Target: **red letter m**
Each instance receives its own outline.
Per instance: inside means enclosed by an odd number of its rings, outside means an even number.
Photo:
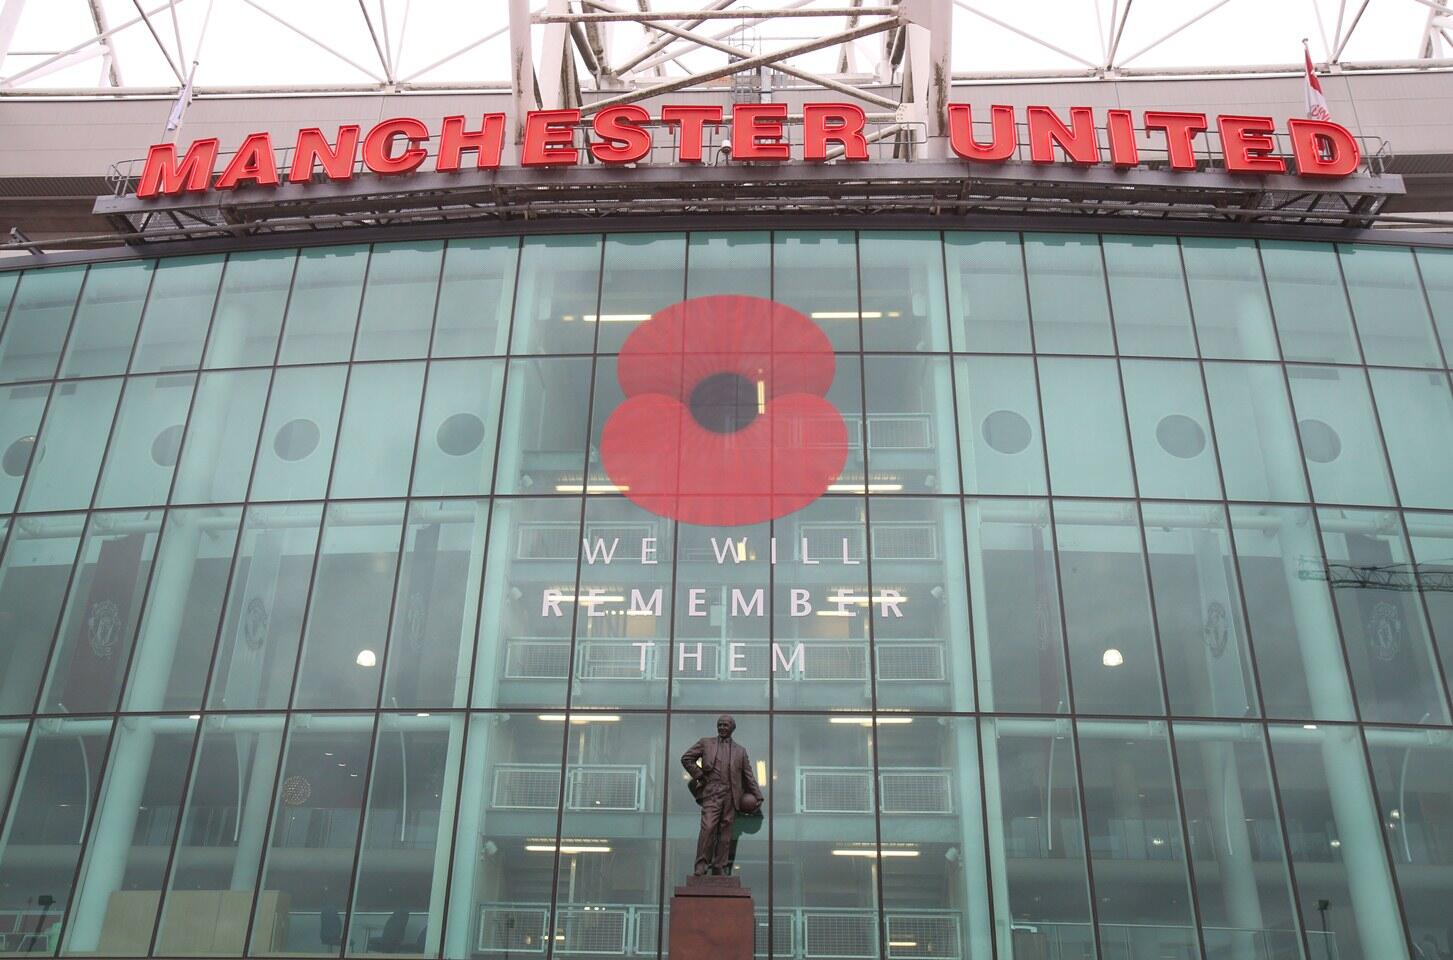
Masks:
[[[185,192],[202,192],[208,189],[218,153],[220,142],[216,139],[204,139],[193,142],[178,165],[175,146],[169,143],[157,144],[150,147],[136,193],[141,199],[159,195],[173,195]]]

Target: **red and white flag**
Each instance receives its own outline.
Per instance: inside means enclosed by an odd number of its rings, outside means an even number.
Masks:
[[[1331,121],[1331,116],[1321,83],[1314,70],[1309,48],[1304,41],[1305,66],[1304,93],[1307,118],[1324,121]]]

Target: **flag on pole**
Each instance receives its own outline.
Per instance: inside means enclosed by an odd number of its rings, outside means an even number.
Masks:
[[[169,134],[177,131],[180,127],[187,108],[192,98],[194,70],[188,77],[181,90],[167,121],[165,131]]]
[[[1320,81],[1314,70],[1309,48],[1304,40],[1305,72],[1304,94],[1307,118],[1324,121],[1330,121],[1331,117],[1327,100],[1324,94]]]

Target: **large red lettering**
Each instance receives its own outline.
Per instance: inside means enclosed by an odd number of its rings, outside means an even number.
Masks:
[[[1233,173],[1285,173],[1285,163],[1282,158],[1274,155],[1275,146],[1273,121],[1267,117],[1224,115],[1217,118],[1219,127],[1226,170]]]
[[[1305,119],[1291,119],[1289,126],[1298,171],[1302,176],[1321,177],[1344,177],[1356,171],[1361,161],[1360,149],[1353,135],[1344,127],[1334,122]]]
[[[951,104],[947,106],[950,146],[959,157],[980,162],[1002,162],[1011,158],[1018,146],[1015,113],[1013,106],[997,105],[990,107],[992,138],[988,144],[981,144],[974,138],[971,107],[966,104]]]
[[[1099,162],[1099,151],[1091,107],[1071,107],[1071,124],[1068,128],[1050,108],[1042,106],[1031,106],[1027,109],[1031,158],[1035,163],[1046,164],[1055,162],[1053,146],[1057,144],[1070,161],[1078,165],[1091,165]]]
[[[452,172],[461,169],[461,158],[464,153],[472,151],[476,154],[476,169],[495,169],[501,164],[506,118],[504,113],[489,113],[482,116],[480,130],[471,131],[466,129],[464,115],[444,117],[435,169],[442,172]]]
[[[580,113],[578,109],[533,111],[527,114],[524,133],[521,163],[525,166],[574,165],[579,163],[579,152],[573,145],[574,126],[579,123]]]
[[[411,172],[422,165],[427,156],[427,150],[423,145],[429,141],[429,130],[423,122],[412,118],[393,118],[382,121],[371,129],[364,140],[363,157],[365,165],[373,172],[384,175],[395,175]],[[395,138],[403,138],[410,145],[395,156],[392,151]]]
[[[296,142],[293,161],[289,170],[288,179],[290,183],[304,183],[312,180],[315,166],[321,162],[325,177],[332,180],[348,180],[352,178],[360,133],[359,125],[344,125],[339,127],[336,147],[330,144],[318,128],[307,128],[300,130]]]
[[[1197,166],[1194,145],[1195,136],[1209,128],[1205,114],[1173,112],[1151,111],[1145,114],[1144,122],[1147,129],[1164,130],[1171,168],[1177,170],[1195,170]]]
[[[603,109],[593,116],[593,131],[605,141],[590,144],[591,154],[602,163],[629,163],[641,160],[649,154],[652,142],[651,133],[641,125],[650,122],[650,114],[643,108],[636,105],[622,105]]]
[[[1112,164],[1118,167],[1133,167],[1139,164],[1139,150],[1131,112],[1123,109],[1107,110],[1107,130]]]
[[[170,143],[157,144],[150,147],[135,194],[142,199],[158,195],[172,195],[185,192],[202,192],[207,191],[219,149],[219,141],[214,138],[193,141],[178,165],[175,145]]]
[[[251,134],[244,141],[215,183],[215,190],[229,190],[250,183],[262,186],[274,187],[280,184],[270,134],[264,132]]]
[[[661,110],[661,119],[668,124],[680,124],[680,137],[677,155],[679,162],[700,163],[703,158],[704,127],[708,125],[719,126],[723,121],[723,108],[718,105],[664,105]]]
[[[752,104],[738,104],[733,107],[731,144],[733,160],[785,160],[790,158],[789,146],[782,138],[784,134],[783,124],[788,114],[786,103],[756,103]]]
[[[834,141],[843,147],[843,159],[851,161],[863,161],[868,159],[867,141],[862,132],[867,118],[862,108],[852,104],[838,103],[808,103],[803,106],[804,124],[804,159],[815,162],[827,160],[827,144]]]

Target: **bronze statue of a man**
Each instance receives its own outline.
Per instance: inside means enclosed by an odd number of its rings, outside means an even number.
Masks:
[[[732,829],[737,811],[753,813],[760,809],[764,799],[746,750],[731,738],[737,724],[730,715],[722,715],[716,722],[717,736],[702,738],[684,753],[681,760],[691,779],[689,787],[702,810],[694,873],[698,876],[707,874],[730,875],[733,856]]]

